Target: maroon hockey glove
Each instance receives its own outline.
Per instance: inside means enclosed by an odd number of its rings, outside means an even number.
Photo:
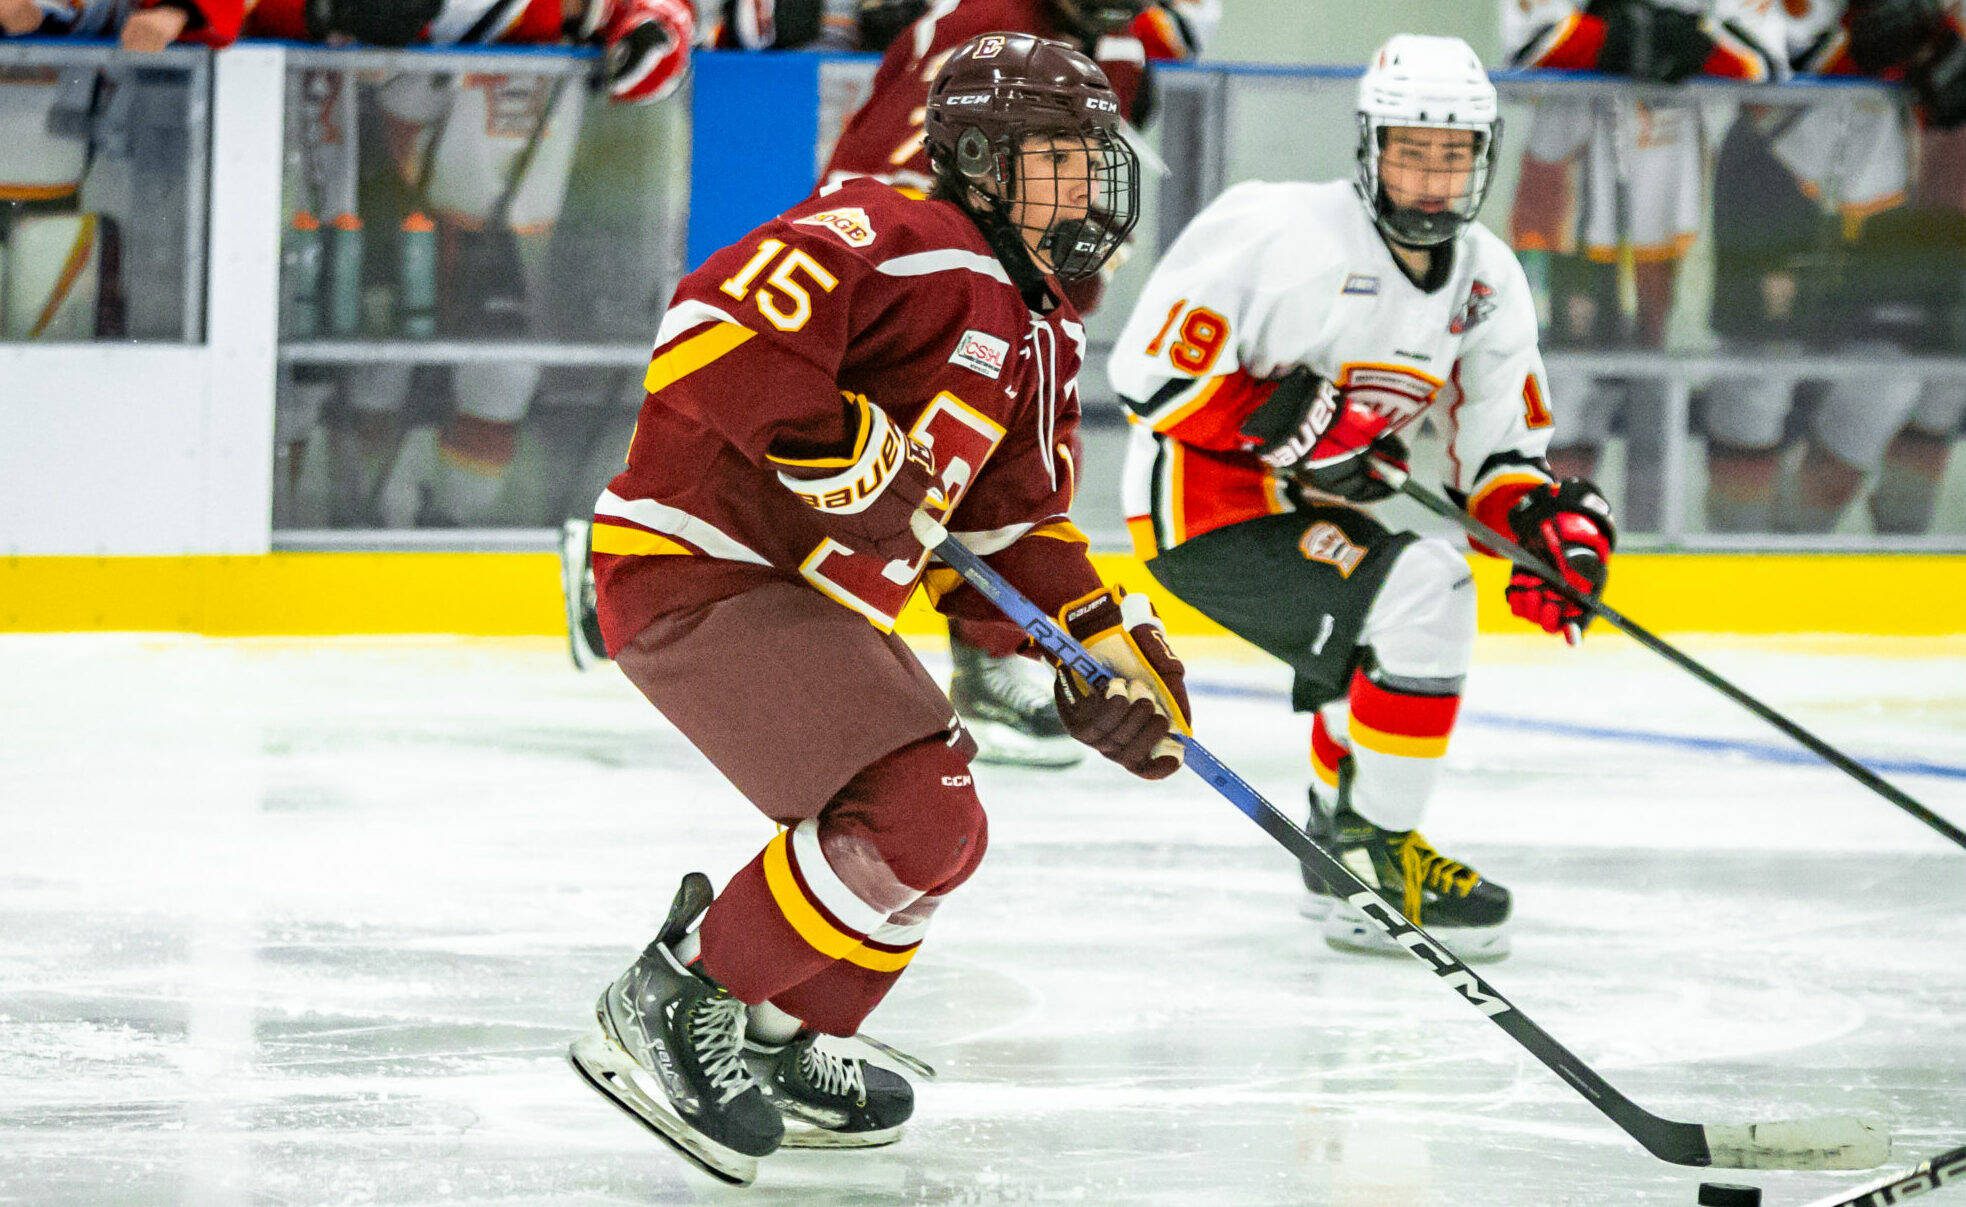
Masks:
[[[1060,619],[1066,629],[1115,675],[1103,694],[1093,692],[1083,678],[1060,667],[1053,690],[1061,719],[1072,736],[1139,777],[1155,781],[1171,775],[1182,766],[1184,750],[1172,734],[1191,732],[1184,668],[1167,643],[1165,631],[1145,596],[1126,594],[1117,586],[1098,591],[1060,609]]]
[[[848,401],[850,439],[841,450],[781,449],[767,454],[781,482],[805,503],[829,518],[828,531],[856,552],[877,555],[888,561],[916,562],[925,550],[910,528],[911,516],[926,504],[935,509],[947,507],[930,450],[894,425],[880,408],[858,397]]]
[[[605,46],[604,69],[606,84],[611,99],[625,103],[641,103],[663,99],[676,90],[687,73],[690,46],[694,31],[695,13],[690,0],[590,0],[590,4],[603,6],[606,14],[598,21],[598,31]]]
[[[1529,552],[1562,569],[1567,584],[1585,595],[1600,595],[1608,576],[1608,563],[1616,540],[1608,504],[1596,487],[1585,479],[1572,478],[1529,491],[1510,509],[1507,518],[1515,540]],[[1574,624],[1581,630],[1592,616],[1552,588],[1540,573],[1517,565],[1505,591],[1512,612],[1555,634]]]

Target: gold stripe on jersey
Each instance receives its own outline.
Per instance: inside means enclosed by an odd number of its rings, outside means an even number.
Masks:
[[[1668,242],[1638,245],[1632,249],[1637,263],[1660,263],[1684,259],[1696,240],[1696,234],[1683,232],[1676,235]],[[1620,256],[1620,248],[1616,245],[1590,244],[1586,249],[1586,255],[1592,262],[1604,264],[1615,263]]]
[[[1478,484],[1474,493],[1468,500],[1465,510],[1469,515],[1478,515],[1482,504],[1498,490],[1504,487],[1518,485],[1534,486],[1551,482],[1548,476],[1533,471],[1515,470],[1498,472]]]
[[[645,388],[649,394],[657,393],[710,364],[751,339],[756,333],[738,324],[720,322],[699,333],[677,343],[653,359],[645,378]]]
[[[1133,555],[1143,561],[1156,557],[1159,551],[1155,542],[1153,519],[1149,516],[1127,517],[1126,527],[1131,539]]]
[[[1220,375],[1207,380],[1200,390],[1187,401],[1179,404],[1172,410],[1146,420],[1155,432],[1166,433],[1205,407],[1214,397],[1231,375]]]
[[[1034,528],[1025,534],[1021,539],[1036,537],[1052,539],[1089,546],[1090,542],[1089,536],[1068,519],[1060,518],[1049,521]]]
[[[695,552],[670,537],[636,528],[597,522],[592,527],[591,539],[592,551],[596,553],[635,556],[668,555],[691,555]]]

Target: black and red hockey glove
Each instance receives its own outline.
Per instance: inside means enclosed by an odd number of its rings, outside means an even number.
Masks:
[[[1571,478],[1531,490],[1515,503],[1506,516],[1513,536],[1526,551],[1561,569],[1567,584],[1582,594],[1599,596],[1608,577],[1608,564],[1616,541],[1609,505],[1599,490],[1586,479]],[[1514,569],[1505,592],[1512,612],[1553,633],[1563,633],[1568,626],[1586,627],[1592,615],[1556,591],[1541,573],[1518,565]]]
[[[1060,717],[1072,736],[1139,777],[1155,781],[1171,775],[1181,767],[1185,751],[1172,734],[1192,732],[1184,668],[1167,643],[1165,631],[1145,595],[1129,595],[1116,586],[1105,588],[1064,607],[1058,615],[1065,628],[1115,675],[1103,692],[1096,692],[1075,673],[1060,667],[1055,678],[1054,695]]]
[[[581,30],[588,38],[597,35],[605,47],[603,67],[606,87],[613,101],[634,104],[664,99],[679,87],[687,72],[696,14],[690,0],[590,0],[589,27]]]
[[[1389,418],[1343,396],[1332,383],[1307,370],[1297,370],[1280,381],[1268,400],[1246,419],[1241,432],[1263,463],[1315,490],[1355,502],[1368,503],[1389,497],[1394,489],[1370,471],[1373,456],[1404,468],[1409,457],[1402,441],[1386,432]]]

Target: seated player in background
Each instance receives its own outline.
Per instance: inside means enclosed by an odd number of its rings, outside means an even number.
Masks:
[[[399,305],[394,335],[492,340],[536,339],[532,299],[541,294],[543,251],[564,205],[589,96],[577,78],[527,72],[517,63],[510,73],[403,71],[362,92],[375,110],[359,116],[345,76],[327,72],[324,89],[303,93],[305,154],[314,157],[307,179],[325,182],[301,207],[308,221],[350,228],[366,275],[377,283],[403,280],[409,241],[434,228],[436,271],[419,286],[434,302],[433,312],[414,317]],[[407,427],[417,366],[407,363],[365,365],[351,373],[309,368],[283,394],[277,436],[295,480],[312,431],[339,394],[346,418],[331,427],[333,524],[359,526],[481,526],[499,521],[501,499],[541,374],[540,365],[517,360],[464,362],[449,369],[452,404],[440,425]],[[604,47],[603,86],[615,103],[647,103],[671,95],[685,78],[696,16],[691,0],[259,0],[247,23],[248,36],[396,46],[412,42],[440,46],[598,44]],[[360,332],[328,330],[344,339]]]
[[[1111,83],[1127,120],[1144,125],[1151,105],[1150,62],[1193,58],[1220,18],[1217,0],[938,0],[921,6],[920,18],[889,43],[866,102],[848,118],[822,174],[822,190],[854,177],[870,177],[921,193],[933,188],[933,172],[926,153],[923,102],[927,86],[958,44],[987,31],[1018,31],[1068,43],[1097,62]],[[1077,764],[1082,750],[1064,730],[1052,701],[1049,679],[1016,653],[1024,635],[1009,623],[950,621],[951,699],[979,747],[978,761],[1047,767]],[[723,45],[783,44],[814,29],[819,0],[732,0],[720,30]],[[582,563],[588,547],[584,522],[569,523],[562,542],[563,584],[569,609],[569,634],[575,663],[584,667],[598,660],[599,636],[593,616],[591,580]],[[1104,273],[1066,284],[1081,315],[1091,313],[1103,288]],[[858,9],[863,49],[877,35],[864,24],[897,11],[885,0],[863,0]],[[842,19],[843,0],[825,0],[827,29]],[[760,41],[767,29],[777,41]]]
[[[113,215],[93,210],[84,196],[94,151],[102,78],[94,67],[29,66],[0,68],[0,196],[0,341],[116,339],[126,335],[121,230]],[[0,37],[115,38],[122,50],[142,53],[157,52],[174,43],[222,47],[238,36],[241,0],[77,0],[0,0]]]
[[[893,1141],[914,1103],[906,1080],[817,1042],[852,1035],[914,957],[932,913],[977,868],[988,838],[970,763],[974,747],[945,697],[892,626],[925,574],[938,608],[981,619],[991,606],[946,568],[933,571],[909,521],[923,507],[1092,648],[1120,678],[1101,696],[1061,673],[1056,689],[1067,730],[1139,776],[1160,779],[1179,768],[1188,715],[1181,668],[1146,600],[1102,583],[1068,514],[1077,477],[1078,375],[1086,336],[1061,282],[1096,273],[1137,220],[1138,170],[1113,91],[1092,61],[1061,44],[1004,32],[956,47],[927,95],[927,143],[936,186],[927,200],[866,179],[808,199],[712,257],[682,282],[660,327],[629,462],[595,504],[593,548],[603,636],[623,674],[782,831],[714,897],[700,873],[687,877],[661,933],[599,999],[599,1031],[576,1043],[572,1057],[591,1082],[698,1163],[728,1181],[747,1182],[795,1121],[806,1144],[871,1145]]]
[[[1167,589],[1294,669],[1293,708],[1312,713],[1310,831],[1364,879],[1467,960],[1505,955],[1512,896],[1504,887],[1436,851],[1417,830],[1436,787],[1471,659],[1476,612],[1463,545],[1390,528],[1370,506],[1391,492],[1369,469],[1372,459],[1405,460],[1398,433],[1427,416],[1448,437],[1453,490],[1473,516],[1563,567],[1579,590],[1601,590],[1614,541],[1608,506],[1588,480],[1555,480],[1543,458],[1553,426],[1532,303],[1523,271],[1499,239],[1473,222],[1493,172],[1500,127],[1495,90],[1472,51],[1460,39],[1399,35],[1378,50],[1358,88],[1359,164],[1355,181],[1237,184],[1186,227],[1157,267],[1112,354],[1110,377],[1133,413],[1124,505],[1140,556]],[[1307,912],[1337,946],[1381,948],[1381,934],[1307,872]],[[1586,619],[1533,574],[1518,568],[1506,588],[1511,609],[1554,634]]]

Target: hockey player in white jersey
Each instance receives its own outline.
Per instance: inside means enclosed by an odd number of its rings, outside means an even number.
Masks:
[[[1313,713],[1311,830],[1363,877],[1468,960],[1506,955],[1510,892],[1429,845],[1417,830],[1436,785],[1471,657],[1476,618],[1471,575],[1460,544],[1390,528],[1370,505],[1392,493],[1368,468],[1369,457],[1403,460],[1399,433],[1427,417],[1448,437],[1452,488],[1474,516],[1566,567],[1581,590],[1601,589],[1614,539],[1607,505],[1588,481],[1554,479],[1543,458],[1553,429],[1533,307],[1523,271],[1499,239],[1473,222],[1491,178],[1500,128],[1495,91],[1474,54],[1460,39],[1399,35],[1381,47],[1360,84],[1357,179],[1315,183],[1241,183],[1193,220],[1157,267],[1115,348],[1109,371],[1135,422],[1126,473],[1128,523],[1151,572],[1175,594],[1294,668],[1293,708]],[[1370,949],[1382,943],[1371,926],[1307,875],[1307,911],[1336,946]],[[1507,587],[1512,609],[1555,634],[1585,619],[1532,574],[1518,569]]]

